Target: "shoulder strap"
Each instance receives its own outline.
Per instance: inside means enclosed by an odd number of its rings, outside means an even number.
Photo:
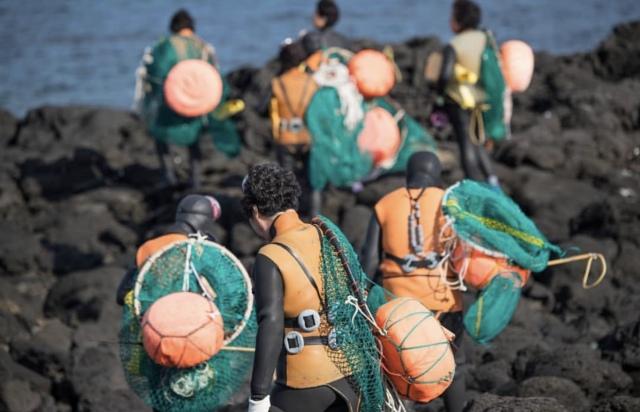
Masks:
[[[282,77],[278,77],[277,82],[280,88],[285,101],[285,104],[288,108],[292,115],[297,116],[297,114],[290,100],[288,92],[282,79]]]
[[[277,242],[272,242],[272,244],[276,245],[282,248],[291,255],[301,268],[306,277],[316,292],[320,301],[321,306],[326,310],[326,306],[323,298],[319,288],[314,278],[309,271],[303,260],[299,256],[291,247],[283,243]]]

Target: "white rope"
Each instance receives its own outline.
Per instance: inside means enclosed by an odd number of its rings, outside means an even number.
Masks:
[[[192,250],[193,242],[191,239],[188,244],[183,273],[183,277],[182,292],[188,292],[190,288],[190,276],[192,264],[191,259]]]
[[[385,392],[386,399],[385,400],[385,412],[406,412],[405,406],[397,393],[392,385],[390,390],[390,385],[386,385]]]
[[[358,313],[361,314],[364,319],[369,322],[374,329],[382,336],[386,336],[386,331],[385,331],[379,327],[370,313],[368,314],[363,311],[359,306],[357,298],[352,295],[348,295],[344,303],[354,307],[354,312],[352,316],[352,323],[353,323]]]
[[[316,83],[320,86],[334,87],[339,97],[341,114],[344,115],[344,125],[349,130],[354,130],[364,117],[364,112],[362,106],[363,98],[352,80],[347,67],[336,59],[330,59],[322,64],[313,76]]]

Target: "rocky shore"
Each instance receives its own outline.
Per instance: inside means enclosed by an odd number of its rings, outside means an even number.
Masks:
[[[610,273],[599,288],[584,291],[581,286],[581,265],[565,266],[537,274],[526,290],[511,326],[489,346],[466,345],[470,411],[640,411],[640,21],[619,26],[593,52],[566,56],[536,53],[536,71],[531,89],[515,98],[513,139],[499,146],[494,154],[504,188],[536,222],[551,241],[606,255]],[[135,115],[118,109],[71,107],[38,107],[19,120],[5,110],[0,113],[0,411],[27,412],[143,411],[147,409],[127,386],[119,364],[117,338],[120,310],[115,303],[115,289],[124,271],[133,261],[134,249],[161,225],[170,222],[176,202],[188,189],[164,187],[152,141]],[[243,151],[233,161],[214,151],[210,139],[201,140],[205,156],[203,190],[218,197],[224,212],[218,228],[219,239],[249,266],[261,242],[252,232],[239,209],[240,183],[249,165],[272,158],[269,120],[255,109],[277,66],[273,62],[260,69],[244,68],[228,74],[236,96],[244,98],[248,107],[238,122],[244,139]],[[404,79],[391,95],[425,126],[434,100],[421,76],[425,57],[440,44],[436,38],[419,38],[392,46]],[[355,246],[360,246],[375,200],[402,183],[403,178],[391,177],[371,184],[358,194],[331,189],[326,197],[323,213],[339,222]],[[445,131],[434,132],[442,148],[456,152]],[[448,184],[462,177],[460,168],[452,163],[445,174]],[[415,411],[441,411],[438,400]],[[228,410],[243,410],[241,397]],[[361,46],[378,46],[362,40]]]

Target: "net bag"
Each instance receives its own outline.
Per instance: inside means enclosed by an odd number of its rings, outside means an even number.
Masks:
[[[385,333],[378,338],[382,345],[384,366],[388,376],[400,394],[411,400],[426,403],[440,396],[449,386],[452,382],[455,370],[455,359],[449,342],[454,338],[452,333],[442,327],[432,312],[427,309],[418,300],[407,298],[395,298],[379,308],[376,314],[376,323]]]
[[[509,323],[517,307],[521,294],[522,281],[518,273],[508,272],[494,277],[490,282],[487,287],[482,290],[478,298],[468,309],[464,316],[464,325],[465,329],[471,338],[476,342],[482,344],[486,344],[495,338]]]
[[[313,219],[314,224],[321,228],[322,233],[321,266],[324,290],[328,313],[328,324],[321,324],[320,333],[335,337],[336,350],[331,349],[331,342],[326,348],[330,359],[347,378],[349,382],[360,396],[360,412],[371,412],[386,411],[386,388],[377,343],[369,322],[373,320],[366,305],[367,286],[367,278],[361,267],[356,254],[348,240],[335,224],[323,217]]]
[[[481,251],[488,255],[507,258],[515,265],[527,270],[538,272],[546,268],[551,254],[563,255],[563,251],[557,246],[550,243],[534,224],[522,211],[519,206],[503,193],[495,190],[490,185],[469,180],[464,180],[448,188],[443,196],[442,209],[458,240],[465,242],[468,246]]]
[[[241,263],[228,251],[218,244],[199,238],[191,238],[171,245],[150,257],[137,275],[135,289],[126,296],[119,338],[121,360],[126,378],[130,386],[146,404],[157,410],[189,412],[214,411],[228,403],[232,395],[238,391],[247,378],[253,362],[253,351],[257,329],[250,279]],[[221,316],[223,329],[223,346],[219,352],[209,359],[191,368],[176,368],[159,365],[148,354],[143,346],[142,319],[153,304],[162,298],[177,292],[191,292],[203,296],[214,304]]]

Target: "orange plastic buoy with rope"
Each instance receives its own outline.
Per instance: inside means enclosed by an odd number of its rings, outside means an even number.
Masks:
[[[164,296],[153,303],[145,313],[141,322],[144,348],[153,361],[165,367],[188,368],[195,366],[213,357],[223,346],[224,337],[223,320],[219,311],[212,301],[198,294],[189,292],[178,292]]]
[[[164,83],[164,97],[168,106],[178,114],[187,117],[195,117],[204,115],[214,110],[220,102],[222,96],[223,86],[221,77],[216,68],[204,60],[191,59],[181,61],[171,69]]]
[[[361,94],[366,98],[382,97],[387,95],[395,85],[395,69],[394,65],[385,54],[376,50],[366,49],[355,54],[350,60],[348,65],[350,74],[354,79],[357,87]]]
[[[383,333],[379,338],[383,354],[383,368],[399,394],[411,400],[426,403],[440,396],[449,386],[453,380],[455,369],[455,362],[450,342],[455,337],[451,332],[444,328],[431,312],[417,300],[408,298],[396,298],[381,306],[376,313],[376,323]]]
[[[502,68],[505,81],[510,90],[514,92],[523,92],[528,88],[531,82],[534,70],[534,53],[530,46],[519,40],[511,40],[502,44],[500,50],[502,58]]]
[[[396,120],[388,111],[380,107],[375,107],[366,113],[364,120],[363,128],[358,137],[357,142],[360,151],[370,153],[373,159],[374,166],[378,166],[394,159],[396,156],[401,144],[401,133]]]
[[[483,289],[493,278],[501,273],[518,273],[523,287],[528,280],[531,272],[520,267],[509,263],[508,259],[502,256],[488,254],[459,240],[451,256],[450,262],[454,271],[460,275],[465,283],[477,289]]]

